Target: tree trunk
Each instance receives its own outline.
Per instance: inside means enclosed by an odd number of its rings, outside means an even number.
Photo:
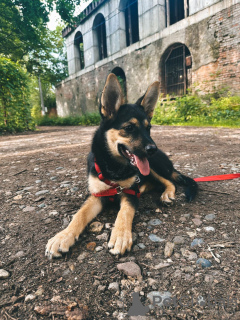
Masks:
[[[40,96],[41,106],[42,114],[44,117],[45,113],[45,109],[43,95],[41,83],[40,76],[38,78],[39,86],[39,90]]]

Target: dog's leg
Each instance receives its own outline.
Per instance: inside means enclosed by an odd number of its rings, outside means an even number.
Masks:
[[[113,255],[124,254],[126,250],[130,251],[131,250],[132,242],[132,222],[134,217],[135,211],[135,207],[126,196],[122,196],[120,207],[120,211],[118,213],[117,218],[115,222],[115,227],[113,228],[110,240],[108,244],[109,249],[111,249],[110,251]]]
[[[102,204],[100,199],[93,196],[90,196],[85,202],[81,208],[74,216],[71,222],[67,228],[62,231],[58,233],[52,238],[48,242],[46,246],[46,254],[49,258],[56,257],[61,257],[61,252],[65,253],[69,251],[69,248],[73,245],[89,222],[93,220],[102,210]]]
[[[174,201],[175,199],[175,191],[176,189],[173,183],[170,181],[158,175],[155,171],[151,169],[151,173],[154,177],[154,178],[165,186],[165,190],[161,196],[161,201],[167,204],[171,204],[173,199]]]

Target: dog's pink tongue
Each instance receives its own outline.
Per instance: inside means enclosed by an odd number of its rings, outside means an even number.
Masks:
[[[150,174],[150,168],[149,163],[147,159],[148,158],[143,158],[145,159],[141,160],[135,155],[134,154],[135,161],[138,168],[142,175],[146,176]]]

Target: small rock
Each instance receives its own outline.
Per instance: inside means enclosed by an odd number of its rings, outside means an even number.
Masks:
[[[89,253],[85,252],[84,252],[78,256],[77,260],[80,262],[81,262],[86,258],[88,257]]]
[[[22,195],[18,195],[13,198],[15,200],[21,200],[22,199]]]
[[[216,217],[216,215],[214,214],[209,214],[205,216],[205,218],[207,221],[211,221],[215,219]]]
[[[30,294],[25,297],[25,302],[32,301],[36,298],[36,296],[32,294]]]
[[[153,226],[157,226],[161,224],[162,222],[158,219],[153,219],[149,221],[149,225]]]
[[[74,187],[69,190],[73,193],[74,193],[80,189],[78,187]]]
[[[62,184],[61,183],[60,188],[67,188],[71,186],[70,184]]]
[[[204,251],[202,253],[201,251],[199,255],[201,258],[210,259],[212,258],[212,254],[210,252]]]
[[[160,307],[164,306],[164,300],[165,302],[169,301],[169,297],[170,299],[172,295],[171,293],[167,291],[163,292],[157,291],[153,291],[147,294],[147,298],[149,299],[151,303],[154,307],[156,306]]]
[[[35,183],[38,184],[42,182],[42,180],[36,180]]]
[[[25,256],[25,255],[24,251],[20,251],[15,254],[15,258],[20,258],[24,256]]]
[[[89,251],[94,251],[96,247],[96,243],[95,242],[91,242],[86,245],[86,249]]]
[[[113,226],[113,224],[111,223],[106,223],[105,226],[106,229],[111,229]]]
[[[56,170],[61,170],[65,168],[62,167],[57,167]]]
[[[202,222],[199,218],[196,218],[192,219],[193,223],[197,226],[199,226],[203,223]]]
[[[203,239],[200,238],[200,239],[197,238],[193,240],[191,244],[191,247],[200,246],[202,246],[200,245],[204,243]]]
[[[157,243],[161,242],[164,242],[166,240],[159,237],[154,234],[150,234],[149,237],[150,240],[154,242],[159,242]]]
[[[210,226],[206,227],[204,227],[204,230],[207,232],[215,232],[215,228]]]
[[[39,197],[35,199],[34,202],[39,202],[45,199],[44,197]]]
[[[145,249],[147,247],[142,243],[138,243],[137,246],[141,249]]]
[[[9,272],[3,269],[0,269],[0,279],[6,279],[10,277],[10,276]]]
[[[97,246],[99,247],[96,247],[95,251],[96,249],[96,252],[99,252],[103,250],[104,248],[101,246]]]
[[[154,211],[157,213],[162,213],[162,210],[159,208],[158,208]]]
[[[196,262],[196,263],[201,265],[203,269],[204,268],[211,267],[212,265],[212,263],[208,260],[203,258],[199,258]]]
[[[133,277],[137,277],[141,276],[141,270],[139,266],[136,263],[132,262],[125,262],[127,263],[118,264],[117,266],[118,270],[123,272],[125,275]]]
[[[53,176],[55,177],[50,177],[50,181],[51,179],[53,181],[57,179],[57,177]]]
[[[139,238],[140,237],[143,237],[144,236],[144,232],[142,232],[138,233]]]
[[[103,233],[103,234],[96,236],[96,239],[102,241],[100,240],[107,241],[108,239],[108,234],[107,233]]]
[[[35,209],[37,208],[28,206],[24,208],[23,211],[24,212],[31,212],[35,211]]]
[[[39,191],[36,193],[34,194],[37,196],[43,195],[49,193],[49,190],[41,190],[43,191]]]
[[[45,205],[47,204],[43,203],[37,206],[40,208],[45,208],[47,206]]]
[[[55,210],[54,210],[50,212],[49,215],[50,216],[54,217],[59,215],[59,213]]]
[[[212,275],[206,275],[204,279],[204,281],[208,283],[212,283],[214,279]]]
[[[115,283],[110,283],[108,289],[108,290],[118,292],[120,291],[118,282],[113,282]]]
[[[191,231],[187,232],[186,232],[189,237],[192,238],[196,236],[197,235],[196,231],[191,232]]]
[[[146,254],[145,257],[147,260],[152,260],[153,258],[152,253],[150,252]]]
[[[137,240],[137,234],[134,232],[132,232],[132,241],[134,244]]]
[[[42,286],[39,286],[39,287],[35,293],[36,296],[42,296],[44,292],[44,290]]]
[[[91,232],[101,232],[104,227],[104,225],[102,223],[98,222],[94,222],[90,225],[89,230]]]
[[[155,270],[159,270],[170,266],[171,264],[164,262],[162,262],[160,263],[154,267]]]
[[[69,222],[68,218],[66,217],[64,217],[63,220],[63,228],[66,228],[68,226]]]
[[[151,287],[155,286],[159,283],[154,279],[150,278],[146,281],[148,281],[148,285]]]
[[[175,236],[173,240],[174,244],[178,244],[176,245],[180,244],[184,244],[185,241],[183,237],[181,236],[176,236],[176,238]]]
[[[168,258],[172,256],[175,244],[171,242],[167,242],[165,246],[164,253],[165,258]]]
[[[180,250],[183,256],[187,258],[191,261],[192,260],[196,260],[197,258],[197,254],[194,252],[192,252],[184,248],[181,248]]]
[[[106,287],[107,286],[99,285],[97,290],[102,292],[105,291]]]
[[[98,286],[102,283],[98,280],[95,280],[93,284],[93,286]]]

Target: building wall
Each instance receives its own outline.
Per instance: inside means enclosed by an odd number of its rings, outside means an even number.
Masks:
[[[150,6],[145,3],[149,1],[141,0],[139,4],[139,19],[140,41],[126,48],[126,44],[120,41],[123,37],[122,29],[117,27],[121,25],[121,14],[115,16],[120,22],[113,26],[113,19],[106,19],[107,42],[109,57],[101,61],[94,62],[94,51],[93,40],[87,32],[91,27],[97,13],[89,17],[84,24],[79,26],[66,40],[67,44],[72,43],[75,34],[79,29],[83,34],[85,54],[85,69],[71,74],[67,79],[58,85],[56,89],[57,101],[57,109],[59,116],[75,115],[98,110],[99,100],[107,75],[116,67],[122,68],[126,76],[127,96],[128,102],[135,102],[146,90],[148,85],[158,79],[163,83],[164,58],[167,51],[172,45],[178,43],[185,44],[190,51],[192,58],[192,67],[191,72],[193,85],[206,93],[210,88],[230,85],[232,91],[240,94],[240,50],[239,46],[240,1],[236,0],[223,0],[202,10],[200,4],[204,1],[195,1],[199,3],[198,12],[166,28],[165,14],[162,0],[149,0]],[[99,9],[105,16],[119,7],[119,0],[111,0]],[[162,19],[150,26],[150,18],[154,13],[150,10],[154,10],[155,14],[162,15]],[[68,50],[69,70],[74,64],[70,50]],[[191,6],[191,0],[189,0],[189,11]],[[143,27],[149,23],[149,28]],[[157,28],[161,30],[156,32]]]

